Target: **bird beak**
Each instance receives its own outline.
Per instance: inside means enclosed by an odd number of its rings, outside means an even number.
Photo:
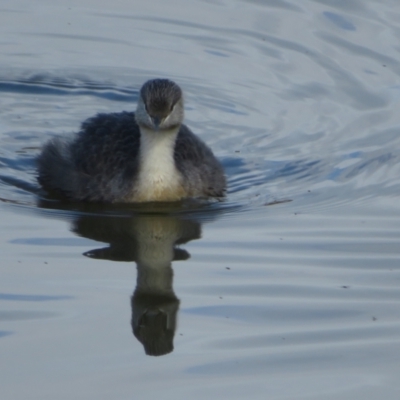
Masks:
[[[158,128],[159,130],[159,125],[161,124],[162,120],[161,118],[157,117],[151,117],[151,119],[153,123],[157,130]]]

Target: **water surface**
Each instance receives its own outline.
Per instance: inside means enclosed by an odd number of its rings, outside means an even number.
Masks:
[[[0,275],[0,376],[2,399],[93,399],[104,398],[245,399],[399,399],[400,321],[400,223],[400,177],[399,56],[400,8],[395,0],[338,1],[316,0],[155,1],[141,4],[124,0],[115,3],[88,0],[63,4],[46,1],[5,0],[0,7],[2,57],[0,63],[0,174],[1,250]],[[186,99],[186,123],[212,147],[226,169],[229,185],[227,200],[221,203],[148,206],[99,206],[63,203],[48,197],[36,184],[35,158],[44,142],[55,135],[67,135],[78,130],[81,121],[98,112],[114,112],[134,109],[141,83],[152,77],[170,77],[182,86]]]

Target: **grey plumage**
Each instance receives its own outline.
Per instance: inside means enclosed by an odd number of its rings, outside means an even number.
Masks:
[[[83,122],[80,131],[73,137],[69,139],[54,138],[45,145],[38,159],[39,182],[46,188],[72,200],[102,202],[168,201],[191,197],[223,197],[226,186],[226,182],[222,167],[208,147],[183,124],[183,102],[181,89],[173,82],[163,79],[147,81],[141,89],[136,113],[126,112],[106,114],[100,114]],[[170,178],[177,186],[171,186],[172,195],[167,189],[168,178],[156,176],[162,170],[162,166],[150,168],[143,159],[143,145],[149,142],[151,146],[160,147],[159,142],[165,139],[171,142],[171,160],[174,164],[177,177]],[[165,151],[165,162],[168,163],[168,151]],[[159,191],[152,187],[160,185]],[[146,196],[147,189],[150,194]]]

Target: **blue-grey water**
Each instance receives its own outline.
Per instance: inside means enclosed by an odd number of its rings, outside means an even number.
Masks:
[[[46,0],[1,0],[0,9],[0,396],[2,400],[174,399],[396,400],[400,399],[400,5],[398,0],[175,0],[134,1],[72,0],[64,3]],[[185,91],[187,125],[211,146],[225,167],[229,183],[227,200],[221,203],[115,207],[62,203],[49,197],[36,185],[35,158],[44,142],[55,135],[68,135],[78,130],[80,122],[98,112],[133,111],[142,82],[158,76],[175,80]]]

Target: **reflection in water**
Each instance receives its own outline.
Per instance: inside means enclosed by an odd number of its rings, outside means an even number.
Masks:
[[[81,216],[75,221],[73,230],[78,234],[91,239],[109,243],[108,247],[92,250],[85,253],[86,256],[97,259],[104,259],[116,261],[134,261],[137,265],[137,283],[136,288],[131,298],[132,316],[131,323],[133,332],[136,338],[143,344],[146,354],[156,356],[168,354],[173,351],[173,339],[176,328],[179,300],[176,296],[173,289],[173,277],[172,260],[187,260],[190,256],[188,252],[176,247],[191,240],[200,238],[201,232],[200,222],[169,215],[146,214],[127,218],[104,216]]]

